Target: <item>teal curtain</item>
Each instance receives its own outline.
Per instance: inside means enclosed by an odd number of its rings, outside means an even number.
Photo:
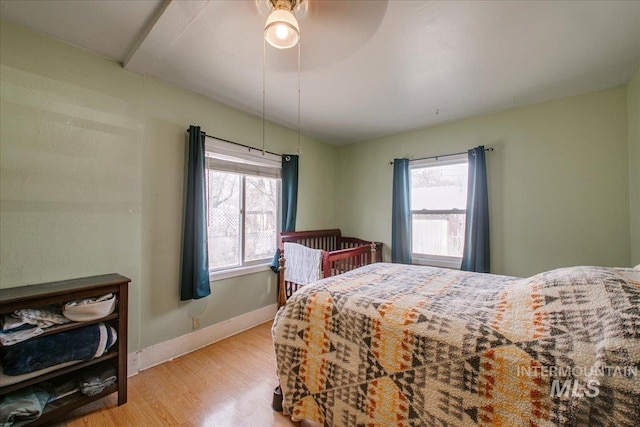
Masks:
[[[468,163],[469,167],[466,223],[464,247],[461,270],[488,273],[490,269],[489,219],[488,190],[486,169],[485,150],[484,146],[480,146],[468,151]]]
[[[409,159],[404,158],[402,159],[394,159],[392,207],[392,227],[391,252],[392,262],[396,263],[411,264],[412,260],[411,253],[411,221],[410,198],[410,188]]]
[[[206,187],[205,162],[205,133],[197,126],[190,126],[188,134],[188,153],[187,163],[183,228],[182,255],[180,293],[181,300],[198,299],[210,295],[208,256],[207,224]]]
[[[295,155],[282,155],[282,171],[281,175],[282,187],[282,212],[281,231],[295,231],[297,207],[298,183],[298,174],[299,156]],[[277,249],[270,266],[273,272],[278,272],[279,268],[279,250]]]

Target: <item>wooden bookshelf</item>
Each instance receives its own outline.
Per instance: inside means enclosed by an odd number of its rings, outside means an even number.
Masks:
[[[67,412],[115,392],[118,392],[118,406],[127,402],[127,378],[128,286],[131,280],[117,273],[6,289],[0,290],[0,314],[11,313],[17,309],[41,307],[53,304],[62,304],[71,301],[113,293],[117,300],[115,311],[106,317],[86,322],[74,322],[48,328],[42,334],[31,339],[38,339],[44,336],[51,335],[98,323],[107,323],[117,330],[117,342],[109,351],[100,357],[63,367],[14,384],[0,384],[0,397],[13,392],[67,375],[71,375],[98,365],[109,364],[116,368],[117,381],[115,385],[107,388],[95,396],[86,396],[78,392],[48,404],[41,417],[27,425],[31,426],[44,425],[51,420]],[[0,351],[4,352],[4,347]]]

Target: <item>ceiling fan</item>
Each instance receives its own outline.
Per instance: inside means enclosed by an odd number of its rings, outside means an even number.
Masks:
[[[342,59],[358,49],[375,34],[385,14],[388,0],[366,2],[366,13],[362,11],[362,6],[365,2],[305,0],[255,0],[260,13],[266,17],[264,29],[263,56],[262,125],[262,151],[265,155],[265,99],[266,43],[280,50],[287,50],[297,46],[297,130],[298,142],[297,153],[301,154],[300,141],[300,115],[301,33],[299,21],[309,18],[305,28],[305,52],[309,51],[312,55],[306,55],[304,62],[306,70],[320,67]],[[277,61],[286,70],[289,66],[286,61]],[[334,43],[330,40],[332,36],[337,38]]]
[[[270,45],[280,49],[295,47],[299,41],[304,45],[301,62],[303,71],[320,68],[342,60],[356,51],[373,37],[381,23],[386,12],[388,0],[362,1],[330,0],[254,0],[261,15],[265,17],[265,36]],[[293,63],[284,62],[280,71],[291,70]],[[276,63],[275,69],[280,68]]]

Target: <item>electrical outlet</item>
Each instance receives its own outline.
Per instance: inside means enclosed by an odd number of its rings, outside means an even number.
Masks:
[[[194,330],[200,328],[200,321],[199,317],[195,317],[193,318],[192,319],[192,327]]]

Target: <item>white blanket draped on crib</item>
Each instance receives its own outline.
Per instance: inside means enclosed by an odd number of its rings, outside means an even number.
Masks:
[[[321,278],[321,264],[323,251],[309,248],[300,244],[284,242],[284,256],[286,260],[285,281],[293,282],[299,285],[305,285],[313,282]]]

